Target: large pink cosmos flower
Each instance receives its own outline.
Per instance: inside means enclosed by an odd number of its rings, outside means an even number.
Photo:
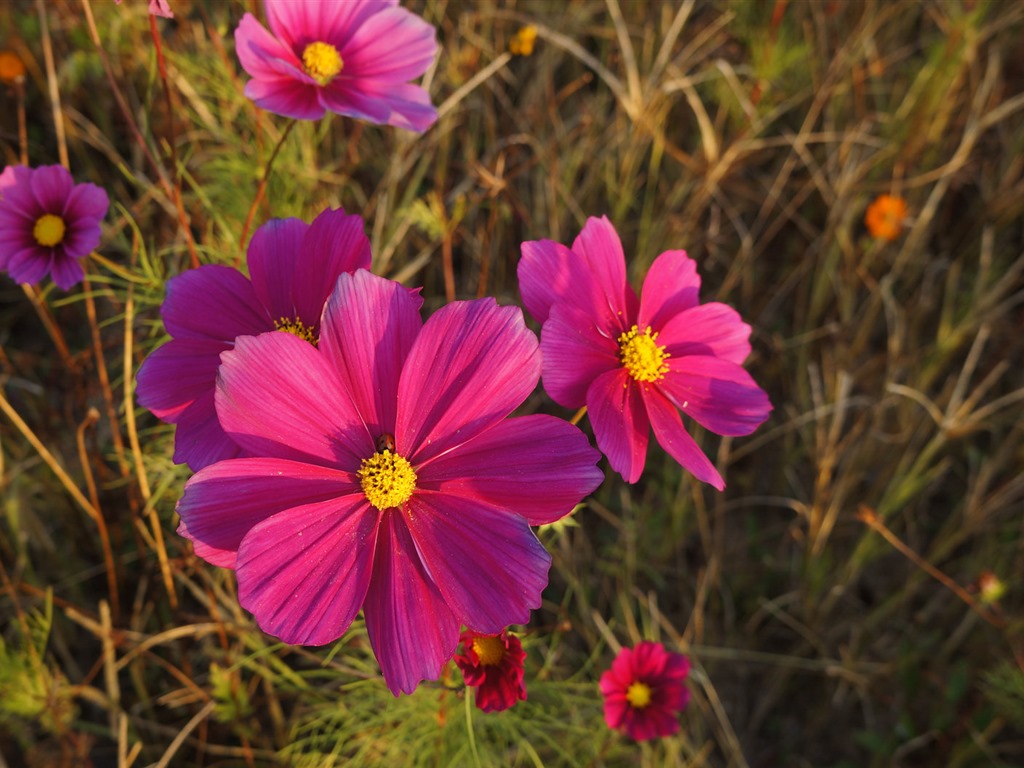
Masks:
[[[108,196],[104,190],[90,183],[75,184],[69,171],[60,165],[42,166],[35,169],[17,165],[7,167],[0,175],[0,270],[6,270],[17,283],[38,283],[49,273],[57,286],[66,291],[81,281],[85,275],[79,260],[98,246],[101,236],[100,223],[109,208]]]
[[[650,429],[664,449],[694,476],[722,491],[725,481],[684,428],[678,409],[719,435],[750,435],[767,417],[772,408],[766,394],[740,365],[750,352],[749,328],[732,308],[718,302],[699,305],[696,263],[680,250],[667,251],[658,256],[647,274],[640,300],[627,282],[624,253],[618,236],[608,219],[589,218],[571,249],[549,240],[523,242],[518,274],[524,306],[542,324],[543,386],[552,399],[568,409],[586,405],[599,447],[608,458],[610,465],[630,483],[638,481],[644,466]]]
[[[340,274],[370,267],[371,253],[362,218],[339,209],[326,209],[310,225],[296,218],[270,220],[255,232],[248,247],[247,258],[251,281],[236,269],[219,265],[205,265],[170,279],[161,312],[166,330],[174,338],[150,354],[137,373],[137,395],[139,403],[165,422],[176,424],[174,462],[187,464],[194,471],[217,461],[246,454],[220,427],[215,409],[214,394],[221,353],[234,347],[236,338],[276,330],[287,331],[315,345],[323,307]]]
[[[503,711],[528,698],[524,682],[524,664],[526,656],[519,638],[504,631],[496,635],[478,633],[467,629],[460,638],[463,648],[462,652],[454,657],[456,662],[462,672],[467,686],[476,688],[476,706],[484,712]]]
[[[677,714],[689,702],[689,692],[684,684],[691,665],[684,655],[667,651],[661,643],[643,641],[631,649],[621,649],[610,669],[602,675],[599,686],[604,698],[605,719],[609,728],[622,731],[635,740],[641,741],[671,735],[679,730]]]
[[[245,94],[261,107],[281,115],[301,119],[319,119],[328,111],[352,117],[422,132],[435,122],[437,114],[425,89],[407,82],[422,75],[433,61],[437,48],[434,28],[408,10],[397,7],[397,0],[348,0],[344,2],[313,0],[264,0],[269,32],[249,13],[244,16],[235,32],[236,48],[243,68],[254,78],[245,85]]]
[[[529,527],[559,520],[600,483],[599,456],[579,429],[548,414],[506,418],[534,390],[540,374],[539,344],[516,307],[500,307],[491,299],[450,303],[421,323],[417,299],[398,284],[362,271],[342,275],[324,310],[318,349],[282,332],[237,340],[234,350],[223,354],[215,401],[222,426],[253,458],[230,459],[204,468],[189,481],[178,507],[184,535],[192,540],[197,554],[212,564],[237,570],[239,600],[265,631],[291,644],[326,645],[342,635],[362,607],[371,646],[392,692],[411,692],[421,679],[435,679],[456,649],[461,624],[483,634],[496,634],[512,623],[526,623],[546,584],[550,557]]]

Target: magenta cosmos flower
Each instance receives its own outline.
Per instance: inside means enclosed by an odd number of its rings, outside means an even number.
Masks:
[[[371,253],[362,218],[339,209],[326,209],[310,225],[296,218],[270,220],[254,233],[247,252],[250,279],[231,267],[207,264],[170,279],[161,312],[166,330],[174,338],[151,353],[137,373],[137,396],[139,403],[165,422],[176,424],[174,462],[185,463],[194,471],[222,459],[244,455],[244,451],[224,432],[217,419],[214,394],[221,353],[234,347],[237,337],[277,330],[286,331],[310,343],[317,343],[322,309],[340,274],[370,267]]]
[[[110,206],[105,190],[90,183],[75,184],[70,173],[61,165],[36,167],[8,166],[0,175],[0,270],[5,270],[18,284],[38,283],[49,273],[57,286],[66,291],[81,281],[85,276],[79,260],[98,246],[101,236],[100,223]]]
[[[693,475],[722,491],[724,480],[682,425],[679,409],[711,431],[721,435],[750,435],[767,417],[772,408],[766,394],[740,365],[750,352],[750,329],[733,309],[721,303],[698,304],[699,280],[695,262],[679,249],[662,253],[651,265],[639,300],[626,279],[625,259],[619,237],[607,218],[589,218],[571,249],[549,240],[523,242],[518,274],[524,306],[542,324],[543,384],[551,398],[566,408],[587,407],[597,442],[612,467],[629,482],[637,482],[643,470],[650,429],[664,449]]]
[[[148,9],[150,14],[166,18],[173,18],[173,13],[170,8],[168,0],[149,0],[149,7]],[[115,4],[120,4],[123,0],[115,0]]]
[[[467,686],[476,688],[476,706],[484,712],[504,711],[527,697],[524,681],[524,664],[526,655],[519,638],[504,631],[496,635],[483,635],[467,629],[460,638],[463,648],[461,653],[455,656],[455,660],[462,672]]]
[[[497,634],[511,623],[526,623],[546,584],[550,558],[529,526],[558,521],[601,482],[597,453],[577,428],[547,414],[505,418],[534,390],[540,374],[539,346],[517,307],[500,307],[491,299],[449,304],[421,323],[417,298],[397,283],[360,271],[342,275],[323,312],[319,348],[283,332],[238,339],[233,351],[223,353],[215,401],[222,426],[253,457],[226,460],[200,470],[188,483],[178,507],[183,533],[207,562],[236,570],[239,600],[265,631],[291,644],[322,645],[340,638],[362,607],[371,646],[392,692],[411,692],[421,679],[435,679],[456,650],[461,625],[483,634]]]
[[[644,640],[632,649],[621,649],[611,667],[600,678],[600,689],[604,697],[605,720],[610,728],[624,732],[633,739],[640,741],[671,735],[679,730],[677,715],[689,702],[689,692],[684,684],[690,668],[689,660],[683,655],[667,651],[662,644]]]
[[[435,122],[437,114],[425,89],[407,82],[422,75],[433,61],[437,48],[434,28],[419,17],[397,6],[397,0],[346,0],[342,3],[316,0],[264,0],[269,32],[249,13],[244,16],[235,32],[236,48],[243,68],[253,78],[245,85],[245,95],[262,108],[284,116],[302,119],[319,119],[328,111],[379,124],[388,124],[422,133]]]

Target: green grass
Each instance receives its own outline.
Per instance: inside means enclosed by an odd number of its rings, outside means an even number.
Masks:
[[[776,406],[770,420],[749,438],[698,437],[729,483],[723,494],[700,485],[652,443],[644,477],[631,487],[611,473],[569,527],[541,532],[555,560],[544,606],[524,629],[529,700],[498,716],[467,708],[458,672],[397,700],[386,690],[360,625],[328,649],[290,648],[263,634],[237,603],[233,574],[201,562],[176,532],[174,507],[189,472],[171,462],[173,432],[131,401],[133,372],[165,335],[158,317],[165,281],[196,263],[235,264],[258,182],[288,123],[245,100],[231,33],[250,2],[172,0],[176,21],[156,20],[168,76],[161,76],[144,2],[90,2],[105,57],[99,56],[78,2],[46,2],[46,36],[35,3],[19,0],[0,19],[0,46],[18,52],[28,67],[22,95],[3,85],[0,142],[3,162],[58,163],[64,146],[75,177],[107,188],[113,203],[87,288],[27,291],[0,276],[0,380],[5,406],[0,423],[0,764],[51,766],[493,765],[554,766],[1010,766],[1024,764],[1024,560],[1021,549],[1024,502],[1024,73],[1020,60],[1024,5],[1020,0],[916,2],[606,2],[406,2],[438,28],[442,54],[426,79],[442,118],[422,137],[337,117],[295,126],[283,141],[249,232],[272,215],[311,218],[328,204],[365,216],[377,272],[423,288],[426,313],[446,303],[446,282],[459,300],[489,294],[506,304],[519,302],[515,271],[522,240],[572,241],[587,216],[608,214],[622,237],[635,285],[661,250],[684,247],[700,265],[703,299],[728,302],[753,326],[750,370]],[[676,737],[640,746],[605,729],[596,681],[617,647],[655,638],[692,657],[691,701]],[[895,243],[875,242],[862,224],[866,206],[883,191],[905,197],[912,220]],[[504,58],[508,41],[524,22],[539,26],[533,56]],[[998,606],[981,606],[974,587],[988,569],[1009,588]],[[28,144],[19,141],[15,108],[24,100]],[[562,414],[539,390],[526,407]],[[55,129],[50,87],[59,92],[63,142]],[[873,511],[891,540],[864,522],[861,510]]]

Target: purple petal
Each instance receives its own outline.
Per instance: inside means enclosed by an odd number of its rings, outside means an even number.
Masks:
[[[418,310],[418,298],[401,285],[361,270],[353,274],[342,274],[325,308],[321,331],[320,349],[333,368],[343,390],[349,394],[369,436],[369,447],[362,457],[371,455],[376,438],[386,432],[398,435],[395,428],[400,374],[422,325]],[[399,438],[397,448],[406,457],[411,448],[407,441]]]
[[[81,282],[84,277],[84,271],[78,259],[57,252],[54,256],[51,268],[51,276],[55,284],[61,289],[66,291]]]
[[[578,408],[585,404],[587,391],[593,381],[599,376],[609,371],[621,368],[618,342],[606,334],[586,311],[570,304],[556,304],[541,333],[541,347],[543,359],[543,387],[555,402],[567,408]]]
[[[394,693],[411,693],[420,681],[439,677],[442,668],[453,656],[458,644],[460,625],[422,562],[403,513],[392,510],[382,514],[373,567],[373,574],[363,607],[369,640],[380,665],[389,689]]]
[[[294,459],[356,471],[363,458],[373,453],[374,436],[369,435],[327,358],[309,343],[289,333],[273,332],[254,337],[241,337],[233,350],[222,353],[216,393],[217,414],[224,431],[242,447],[255,455]]]
[[[599,449],[604,453],[613,469],[621,474],[627,482],[634,483],[638,480],[644,467],[649,436],[649,419],[637,384],[622,367],[597,377],[588,390],[586,401],[588,413]]]
[[[462,500],[509,511],[525,517],[530,526],[552,523],[568,514],[580,500],[599,486],[604,476],[596,466],[601,455],[591,447],[585,435],[577,428],[560,419],[546,415],[532,415],[503,421],[474,440],[438,458],[419,471],[417,486],[458,497]]]
[[[599,218],[590,217],[572,246],[572,251],[582,257],[601,291],[603,302],[594,308],[604,320],[604,327],[629,327],[631,323],[627,319],[637,317],[638,299],[627,281],[624,254],[619,236],[607,217]]]
[[[689,356],[668,359],[669,372],[656,384],[662,392],[678,408],[716,434],[737,436],[751,434],[767,418],[772,408],[766,393],[759,387],[747,371],[737,364],[720,358],[704,356]]]
[[[725,486],[724,480],[711,462],[684,428],[677,408],[658,392],[653,389],[644,393],[644,400],[656,439],[666,452],[699,480],[710,484],[721,492]]]
[[[139,404],[146,408],[163,421],[173,423],[181,412],[194,401],[205,394],[212,394],[215,387],[217,369],[220,363],[220,353],[230,348],[230,344],[219,341],[189,338],[172,340],[153,351],[143,362],[137,374],[136,397]]]
[[[258,523],[271,516],[292,508],[306,508],[315,512],[321,509],[337,509],[341,498],[361,492],[347,473],[307,464],[272,458],[241,458],[217,463],[200,470],[187,483],[177,508],[183,527],[179,532],[194,542],[195,553],[213,565],[235,568],[235,557],[244,536]]]
[[[672,250],[660,254],[651,265],[642,287],[638,325],[641,331],[649,326],[655,331],[659,331],[676,316],[685,311],[697,306],[701,280],[697,272],[696,262],[688,257],[684,250]]]
[[[6,167],[0,175],[0,212],[16,217],[10,224],[16,225],[17,219],[29,222],[29,235],[35,222],[45,211],[41,209],[31,189],[32,170],[24,166],[17,165]]]
[[[40,282],[50,271],[54,258],[53,249],[38,247],[23,250],[11,256],[6,268],[10,276],[17,284],[35,284]]]
[[[258,300],[249,280],[236,269],[220,265],[205,265],[171,278],[167,284],[167,293],[161,311],[166,331],[176,338],[192,338],[214,340],[231,343],[237,336],[258,334],[273,329],[272,320]]]
[[[247,82],[244,88],[245,95],[261,108],[282,116],[306,120],[318,120],[324,116],[325,110],[321,104],[318,95],[320,90],[318,86],[305,83],[294,78],[279,77],[275,79],[253,79]]]
[[[69,258],[77,259],[90,253],[100,242],[102,235],[101,226],[96,222],[82,219],[68,223],[68,227],[65,238],[59,246]]]
[[[74,186],[66,201],[62,215],[67,223],[77,229],[88,224],[95,224],[104,218],[109,208],[109,199],[105,190],[91,183],[82,183]]]
[[[566,246],[550,240],[525,241],[521,245],[521,258],[517,267],[517,275],[524,307],[535,320],[542,324],[547,321],[552,307],[556,303],[569,300],[578,283],[578,271],[584,270],[578,259]]]
[[[412,84],[398,84],[366,80],[346,82],[338,79],[320,91],[320,102],[333,112],[421,133],[427,130],[437,120],[437,112],[431,101],[430,96],[422,87]]]
[[[714,356],[740,365],[752,350],[748,339],[752,328],[743,322],[738,313],[732,308],[724,304],[713,302],[689,309],[669,319],[667,323],[661,326],[657,343],[665,345],[667,353],[672,357],[680,358],[691,355]]]
[[[394,84],[404,83],[423,74],[432,63],[437,51],[436,32],[433,26],[404,8],[394,7],[384,9],[370,16],[355,29],[340,52],[344,65],[340,78],[351,72],[354,79],[367,79]]]
[[[422,464],[467,441],[501,421],[523,402],[536,386],[541,366],[539,345],[535,335],[526,327],[519,307],[499,307],[492,298],[448,304],[434,313],[424,325],[406,360],[398,390],[398,416],[395,433],[400,451],[409,446],[406,456],[414,465]]]
[[[240,542],[236,564],[239,603],[254,615],[261,629],[289,644],[324,645],[337,639],[346,631],[362,605],[369,584],[377,535],[378,515],[361,495],[285,510],[256,523]]]
[[[36,167],[31,177],[31,187],[36,200],[43,211],[57,215],[61,215],[74,185],[71,175],[63,166],[57,165]]]
[[[252,286],[260,303],[267,309],[272,320],[294,320],[298,315],[292,296],[293,279],[299,267],[304,235],[310,226],[297,218],[271,219],[256,230],[247,248],[247,258]]]
[[[212,389],[205,392],[176,417],[175,446],[173,461],[178,464],[186,463],[193,472],[220,461],[246,455],[242,448],[224,431],[217,417],[214,400],[214,393]]]
[[[371,265],[370,243],[364,231],[364,220],[358,215],[347,215],[341,208],[325,210],[315,218],[304,235],[297,258],[297,267],[292,278],[292,299],[298,316],[308,327],[319,328],[321,317],[326,301],[336,285],[338,277],[343,273],[352,273],[359,269],[369,270]]]

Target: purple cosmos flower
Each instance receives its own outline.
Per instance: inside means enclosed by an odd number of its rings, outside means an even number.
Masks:
[[[318,0],[264,0],[269,32],[250,14],[245,14],[235,33],[236,47],[243,69],[254,78],[245,85],[245,95],[262,108],[289,117],[312,120],[322,118],[326,111],[421,132],[431,126],[438,116],[425,89],[407,82],[422,75],[433,61],[437,47],[434,28],[419,17],[397,6],[397,0],[348,0],[344,2],[322,2]]]
[[[766,394],[740,365],[750,352],[750,329],[733,309],[721,303],[699,304],[696,263],[681,250],[665,251],[651,265],[639,300],[626,279],[625,259],[619,237],[607,218],[589,218],[571,249],[550,240],[523,242],[518,274],[524,306],[542,325],[543,383],[546,391],[558,404],[571,409],[586,405],[599,448],[607,455],[610,465],[630,483],[638,481],[644,466],[650,428],[663,448],[693,475],[722,491],[725,485],[719,473],[684,428],[679,409],[715,434],[750,435],[767,417],[772,408]]]
[[[237,337],[277,330],[286,331],[310,343],[316,344],[323,305],[341,273],[370,267],[371,253],[362,218],[339,209],[326,209],[310,225],[296,218],[270,220],[255,232],[248,247],[247,258],[251,281],[236,269],[219,265],[205,265],[170,279],[161,312],[166,330],[174,338],[150,354],[137,373],[137,401],[165,422],[176,424],[174,462],[188,464],[194,471],[222,459],[246,454],[220,427],[215,409],[214,393],[221,353],[233,347]]]
[[[621,649],[610,669],[604,672],[600,680],[600,689],[605,699],[604,706],[606,722],[610,728],[622,731],[632,738],[641,741],[671,735],[679,730],[677,715],[688,703],[690,696],[685,684],[691,664],[685,656],[666,650],[661,643],[642,641],[632,649]]]
[[[549,415],[507,416],[533,391],[540,374],[539,344],[516,307],[500,307],[491,299],[450,303],[422,324],[416,299],[402,285],[360,271],[342,275],[324,310],[318,349],[281,332],[239,339],[234,350],[223,354],[216,395],[218,414],[226,433],[257,458],[230,459],[204,468],[188,482],[178,507],[184,535],[192,540],[197,554],[212,564],[236,569],[239,600],[265,631],[291,644],[326,645],[342,635],[362,607],[371,646],[392,692],[411,692],[422,679],[435,679],[457,648],[461,624],[483,634],[498,634],[511,623],[526,623],[546,584],[550,558],[529,526],[557,521],[601,482],[597,453],[576,427]]]
[[[75,184],[70,173],[60,164],[35,168],[8,166],[0,175],[0,270],[6,270],[17,283],[37,283],[50,273],[57,286],[66,291],[81,281],[85,276],[79,260],[97,246],[101,237],[100,223],[110,206],[105,190],[90,183]]]

